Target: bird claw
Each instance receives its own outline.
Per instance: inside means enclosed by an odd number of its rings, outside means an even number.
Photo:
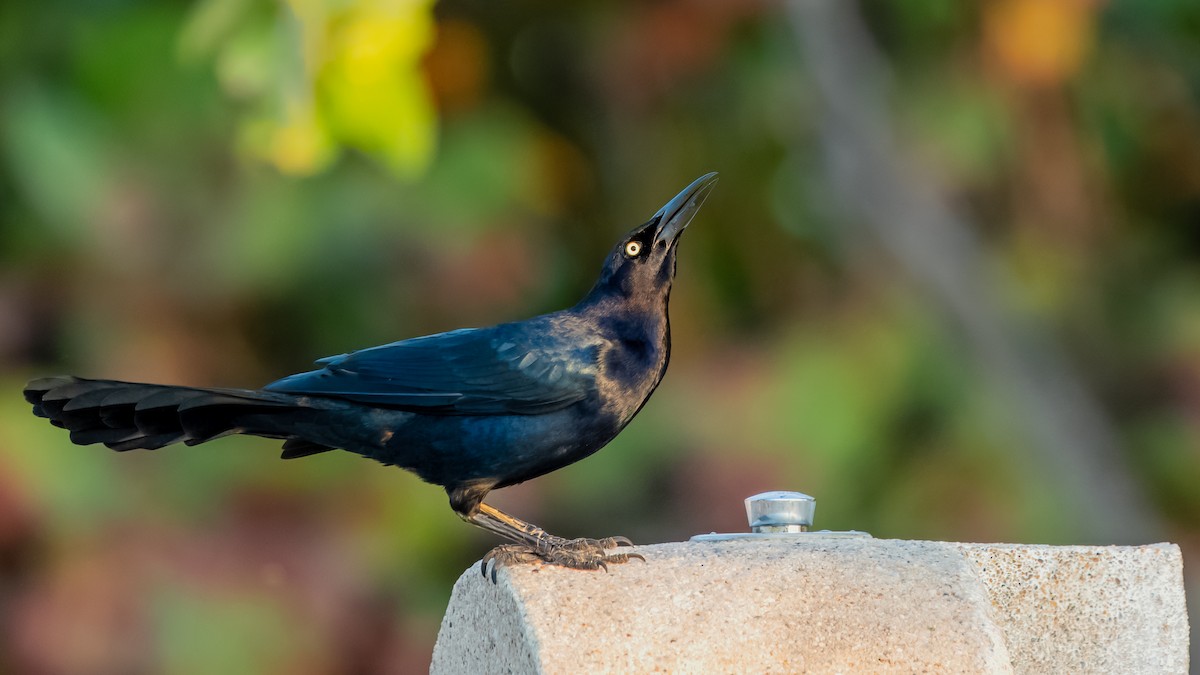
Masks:
[[[506,566],[529,563],[536,561],[571,569],[608,571],[608,564],[623,564],[635,559],[645,562],[645,557],[636,553],[621,553],[609,554],[605,550],[625,546],[633,546],[632,542],[624,537],[610,537],[602,539],[579,539],[542,544],[538,547],[515,544],[497,546],[481,559],[481,575],[495,583],[498,568]]]
[[[604,548],[607,549],[625,546],[632,546],[634,545],[632,541],[626,537],[622,536],[614,536],[599,540]]]
[[[581,538],[567,541],[563,543],[563,547],[579,550],[597,549],[604,550],[613,549],[624,546],[633,546],[632,541],[625,537],[621,536],[615,536],[599,539]]]
[[[509,565],[527,563],[542,559],[534,549],[523,545],[511,544],[495,547],[483,557],[480,564],[481,574],[485,579],[489,577],[494,584],[497,580],[496,576],[498,568]]]

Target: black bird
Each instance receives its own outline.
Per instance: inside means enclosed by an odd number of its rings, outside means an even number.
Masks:
[[[258,390],[198,388],[57,376],[31,381],[23,391],[35,414],[66,430],[77,445],[101,443],[114,450],[157,449],[178,442],[191,446],[236,433],[282,439],[284,460],[342,449],[410,470],[424,480],[445,487],[452,509],[465,520],[514,542],[490,552],[481,566],[538,560],[580,569],[596,569],[640,555],[606,552],[630,541],[622,537],[566,540],[482,503],[489,491],[529,480],[587,457],[612,440],[641,409],[664,376],[670,353],[668,302],[675,270],[677,242],[717,180],[715,172],[696,179],[645,223],[626,235],[609,254],[594,288],[572,308],[514,323],[449,331],[321,359],[321,369],[285,377]]]

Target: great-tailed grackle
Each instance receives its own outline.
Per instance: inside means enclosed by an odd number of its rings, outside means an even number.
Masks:
[[[606,552],[629,541],[623,537],[566,540],[481,502],[489,491],[529,480],[589,456],[613,439],[642,408],[666,372],[670,348],[668,301],[676,266],[676,243],[717,180],[715,172],[696,179],[645,223],[626,235],[608,255],[595,287],[573,308],[514,323],[451,331],[320,359],[321,369],[285,377],[258,390],[200,388],[85,379],[68,376],[50,377],[29,382],[24,392],[35,413],[70,431],[71,441],[80,444],[102,443],[113,450],[156,449],[179,442],[194,446],[234,432],[284,440],[282,458],[292,459],[340,448],[410,470],[425,480],[446,488],[452,509],[467,521],[516,543],[495,548],[481,566],[538,560],[580,569],[596,569],[640,555]]]

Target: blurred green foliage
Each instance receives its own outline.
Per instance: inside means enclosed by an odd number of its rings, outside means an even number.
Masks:
[[[717,169],[723,180],[683,242],[673,306],[672,370],[639,419],[606,450],[571,468],[496,495],[496,503],[566,536],[624,534],[644,542],[745,529],[739,499],[766,489],[800,489],[820,497],[819,526],[893,537],[1079,542],[1055,477],[1014,449],[1028,442],[1010,402],[983,377],[968,346],[904,274],[834,204],[816,140],[818,107],[793,35],[770,3],[673,0],[662,3],[268,0],[55,0],[0,5],[0,389],[0,643],[0,672],[396,672],[424,668],[454,578],[494,542],[455,518],[441,492],[404,473],[336,453],[280,464],[273,442],[232,437],[206,446],[121,455],[70,445],[66,435],[30,415],[18,392],[28,378],[51,372],[204,385],[253,386],[304,368],[312,358],[415,335],[529,316],[570,304],[586,290],[609,246],[695,176]],[[989,266],[1010,271],[993,290],[1014,310],[1054,334],[1119,429],[1131,477],[1152,499],[1172,540],[1200,551],[1200,6],[1188,1],[991,0],[985,3],[868,3],[864,9],[891,71],[892,118],[904,149],[976,223]]]

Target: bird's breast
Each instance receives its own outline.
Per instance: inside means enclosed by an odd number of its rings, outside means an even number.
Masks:
[[[597,382],[602,409],[624,423],[633,417],[652,393],[665,372],[669,354],[667,342],[647,336],[627,336],[613,341],[602,353]]]

